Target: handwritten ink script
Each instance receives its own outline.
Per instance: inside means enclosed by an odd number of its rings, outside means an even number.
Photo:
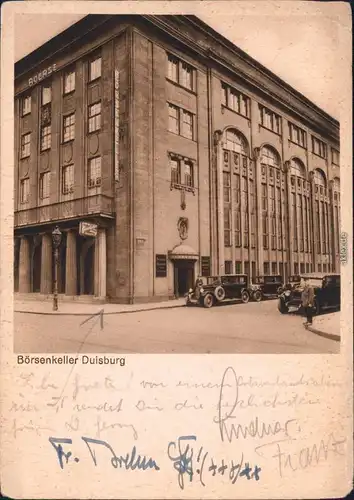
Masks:
[[[343,463],[347,443],[344,423],[334,419],[332,425],[328,426],[328,411],[340,412],[338,393],[342,383],[331,374],[309,377],[302,373],[290,376],[280,376],[270,369],[268,379],[245,372],[236,366],[221,366],[214,377],[197,379],[177,371],[168,380],[137,376],[129,361],[129,369],[121,370],[103,366],[93,377],[89,370],[74,365],[65,367],[42,367],[40,374],[27,365],[14,382],[16,389],[6,414],[13,439],[25,447],[29,439],[46,443],[50,458],[45,464],[57,464],[58,471],[74,473],[83,468],[105,474],[107,470],[134,471],[138,478],[141,474],[155,476],[175,475],[177,489],[191,488],[197,485],[212,488],[216,481],[226,484],[261,484],[274,474],[281,480],[297,480],[302,472],[308,470],[322,472]],[[65,368],[69,372],[67,378],[60,375]]]

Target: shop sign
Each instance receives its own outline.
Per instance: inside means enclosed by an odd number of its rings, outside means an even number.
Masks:
[[[80,222],[79,229],[79,234],[83,236],[96,237],[97,235],[98,228],[97,224],[86,222]]]
[[[38,83],[46,78],[56,71],[56,65],[54,62],[54,64],[50,66],[38,73],[31,77],[28,81],[29,86],[32,86]]]

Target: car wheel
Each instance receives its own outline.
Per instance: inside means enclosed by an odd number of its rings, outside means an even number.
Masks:
[[[243,291],[241,295],[241,299],[243,303],[248,303],[250,298],[250,296],[248,292],[247,291]]]
[[[213,306],[214,300],[214,298],[212,294],[209,293],[205,295],[203,300],[203,304],[205,308],[209,308]]]
[[[281,314],[287,314],[289,311],[288,307],[285,303],[284,300],[280,299],[279,298],[278,305],[278,310],[279,310]]]
[[[262,299],[262,294],[260,290],[256,290],[258,291],[255,291],[253,295],[253,299],[257,302],[260,302]]]

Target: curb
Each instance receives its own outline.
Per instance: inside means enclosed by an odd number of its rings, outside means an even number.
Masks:
[[[103,315],[131,314],[137,312],[141,312],[158,310],[167,309],[172,309],[186,306],[183,304],[178,304],[180,305],[175,305],[155,307],[151,308],[139,309],[119,311],[108,312],[104,312],[104,307],[100,308],[103,310]],[[34,311],[14,310],[14,313],[29,314],[43,315],[50,316],[91,316],[101,311],[94,311],[96,312],[86,313],[71,313],[49,312],[38,312]]]
[[[328,339],[341,342],[340,341],[341,339],[341,336],[339,335],[327,333],[319,330],[315,328],[308,326],[303,327],[307,330],[311,331],[311,332]]]

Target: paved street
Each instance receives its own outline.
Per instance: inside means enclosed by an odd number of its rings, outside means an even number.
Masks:
[[[86,337],[85,342],[80,352],[85,353],[238,353],[338,353],[341,343],[323,338],[304,329],[302,317],[295,315],[282,315],[277,311],[277,300],[269,300],[260,303],[236,304],[227,304],[209,309],[194,307],[184,307],[137,312],[129,314],[105,314],[102,331],[97,317],[80,326],[86,318],[82,316],[59,316],[15,313],[15,353],[43,353],[47,352],[76,353]],[[95,306],[94,311],[98,310],[105,306]]]

